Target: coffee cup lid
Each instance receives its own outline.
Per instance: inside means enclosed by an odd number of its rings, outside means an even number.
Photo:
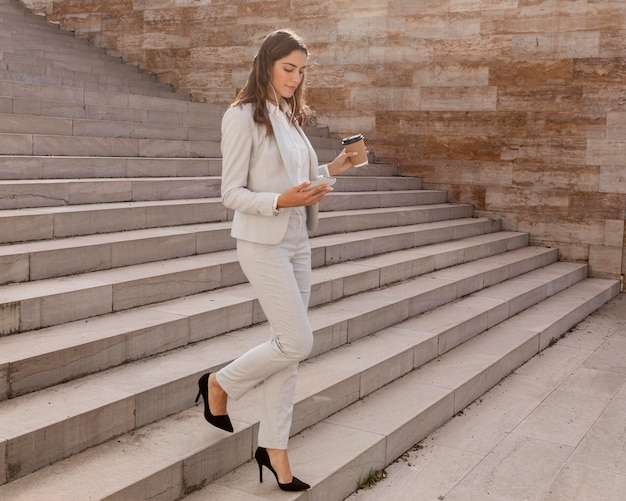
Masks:
[[[364,137],[361,133],[346,137],[342,139],[342,145],[346,145],[354,143],[364,139],[365,138]]]

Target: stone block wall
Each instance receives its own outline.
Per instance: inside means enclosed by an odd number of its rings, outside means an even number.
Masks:
[[[592,276],[620,277],[626,268],[626,1],[615,0],[187,0],[22,0],[27,6],[69,29],[182,89],[190,91],[196,100],[228,104],[244,81],[252,57],[265,34],[278,27],[291,27],[307,39],[313,53],[307,79],[309,100],[319,123],[327,124],[335,136],[362,131],[378,158],[400,163],[404,174],[423,176],[427,187],[446,189],[453,200],[473,203],[479,213],[501,217],[506,229],[530,232],[533,243],[558,246],[563,260],[589,260]]]

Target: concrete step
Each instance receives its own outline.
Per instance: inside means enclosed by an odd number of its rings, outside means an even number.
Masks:
[[[597,279],[583,282],[568,293],[566,289],[584,279],[586,266],[559,263],[482,291],[457,302],[454,309],[429,322],[429,315],[418,316],[419,308],[387,326],[371,326],[363,336],[358,328],[372,316],[347,326],[347,344],[338,345],[333,352],[321,354],[302,364],[297,391],[292,434],[304,432],[292,440],[292,467],[318,490],[325,484],[329,490],[318,499],[341,499],[350,493],[372,463],[387,464],[438,425],[442,424],[510,371],[545,346],[551,335],[572,326],[617,290],[617,282]],[[167,499],[178,499],[183,493],[197,489],[249,460],[254,449],[258,415],[255,391],[229,407],[236,433],[229,435],[202,423],[201,407],[190,408],[198,375],[223,363],[227,352],[232,357],[261,340],[255,329],[249,329],[241,345],[232,334],[194,345],[193,351],[178,350],[152,360],[115,369],[75,382],[3,402],[3,427],[7,441],[7,467],[9,484],[0,487],[0,499],[36,499],[45,491],[48,499],[69,499],[85,499],[87,491],[95,499],[127,497],[146,499],[168,491]],[[407,377],[416,377],[419,399],[406,399],[407,393],[385,386],[416,367],[422,367]],[[330,443],[353,455],[354,465],[327,460]],[[474,323],[480,337],[459,346],[461,325]],[[540,313],[520,319],[514,315],[565,289],[564,295],[538,306]],[[503,336],[479,332],[507,319],[524,329],[503,329]],[[302,457],[298,452],[298,442],[308,438],[325,446]],[[275,492],[273,484],[255,485],[251,481],[228,482],[227,487],[254,485],[254,493]],[[398,409],[380,401],[370,407],[367,397],[400,399]],[[355,295],[341,311],[355,305],[362,314],[367,302]],[[338,492],[335,477],[343,478],[348,470],[354,478],[340,484],[350,486]],[[107,470],[106,483],[86,472]],[[313,322],[329,315],[320,308],[311,313]],[[340,434],[332,438],[323,431],[334,424]],[[107,436],[115,437],[126,427],[129,433],[106,443]],[[92,428],[91,440],[76,432]],[[461,323],[453,321],[458,307],[463,313]],[[363,425],[372,436],[360,441]],[[349,420],[360,419],[359,426],[350,430]],[[379,419],[379,430],[368,428]],[[225,487],[219,481],[207,489]],[[103,444],[78,454],[99,441]],[[318,476],[309,467],[325,473]],[[511,339],[515,348],[504,342]],[[45,406],[46,413],[36,412]]]
[[[203,199],[124,203],[96,204],[81,206],[51,207],[0,211],[0,243],[20,242],[133,230],[229,220],[228,212],[219,199]]]
[[[22,156],[0,155],[0,180],[55,179],[69,179],[86,178],[90,179],[105,178],[189,177],[196,176],[220,176],[222,168],[222,158],[180,158],[172,159],[168,158],[132,157],[80,157]],[[421,189],[421,182],[417,185]]]
[[[87,52],[64,47],[53,47],[45,48],[45,44],[52,42],[56,37],[34,43],[31,40],[33,35],[27,34],[22,34],[23,39],[30,40],[21,45],[19,41],[19,36],[13,35],[14,48],[11,52],[6,51],[2,52],[1,60],[6,62],[9,67],[13,62],[41,67],[49,67],[77,73],[100,74],[105,75],[109,78],[121,77],[142,80],[146,80],[146,75],[142,74],[137,66],[122,63],[120,58],[94,57]]]
[[[0,338],[0,367],[5,367],[6,380],[0,384],[5,390],[0,399],[18,396],[89,374],[250,326],[262,320],[263,316],[259,311],[255,296],[248,283],[166,302],[160,304],[76,322]],[[375,288],[384,287],[450,266],[472,262],[471,266],[457,267],[459,284],[464,280],[467,285],[459,285],[459,294],[472,291],[477,282],[485,286],[555,262],[558,255],[556,249],[528,247],[527,234],[499,232],[451,242],[391,253],[327,268],[318,268],[313,271],[312,307]]]
[[[76,87],[107,92],[128,92],[132,94],[143,94],[152,96],[167,97],[173,99],[189,100],[189,95],[184,93],[177,93],[169,84],[163,84],[150,80],[134,78],[111,78],[101,74],[70,72],[61,68],[54,68],[47,66],[41,67],[19,63],[0,63],[0,80],[7,81]]]
[[[39,155],[111,157],[119,156],[128,157],[132,156],[147,157],[185,158],[192,157],[216,157],[221,155],[219,141],[196,141],[95,137],[83,137],[56,135],[16,134],[0,133],[0,142],[3,146],[4,153],[8,155]]]
[[[129,157],[93,157],[0,155],[0,180],[54,179],[99,178],[173,177],[206,176],[221,176],[222,158],[173,158]],[[375,183],[385,189],[422,189],[422,180],[418,177],[398,177],[398,169],[396,164],[375,163],[361,168],[347,171],[339,179],[374,178],[368,181],[369,185]],[[354,191],[352,184],[347,181],[340,181],[344,186],[344,191]]]
[[[107,92],[63,85],[28,83],[0,80],[0,97],[11,101],[10,112],[12,113],[37,114],[37,109],[48,115],[47,108],[54,112],[54,116],[66,116],[62,113],[73,113],[76,118],[98,118],[103,110],[112,110],[111,114],[125,108],[144,113],[147,121],[156,120],[163,117],[167,118],[167,123],[185,124],[190,126],[205,125],[207,120],[218,119],[213,125],[219,125],[219,120],[224,111],[224,107],[207,103],[199,103],[180,99],[177,94],[169,94],[165,97],[134,94],[126,92]],[[81,105],[76,107],[71,105]]]
[[[110,138],[129,138],[186,141],[210,141],[219,142],[221,135],[219,127],[177,125],[171,124],[108,120],[103,117],[95,120],[30,115],[4,114],[0,113],[0,134],[27,134],[49,136],[64,136]]]
[[[246,282],[233,251],[223,251],[151,263],[135,265],[65,277],[0,286],[0,310],[6,313],[1,325],[0,335],[42,328],[200,293]],[[491,219],[475,218],[351,232],[345,234],[314,237],[311,242],[313,267],[320,267],[389,252],[494,232],[500,229]]]
[[[41,180],[0,180],[0,209],[13,209],[58,206],[184,199],[220,197],[221,177],[215,176],[189,177],[180,177],[116,178]],[[446,192],[413,189],[422,183],[417,179],[403,178],[390,179],[386,178],[348,177],[339,179],[335,186],[335,192],[324,198],[320,206],[321,210],[332,210],[355,209],[374,206],[381,207],[415,205],[420,204],[428,195],[439,194],[442,199]]]
[[[0,96],[0,113],[21,116],[33,116],[81,119],[81,120],[110,122],[111,121],[142,124],[154,124],[203,129],[208,129],[215,135],[214,128],[219,130],[221,115],[217,110],[210,114],[206,112],[190,112],[160,111],[156,109],[141,107],[102,105],[92,105],[62,101],[38,99],[29,99]],[[83,129],[94,126],[88,122],[80,124]],[[9,132],[18,132],[19,122]],[[190,104],[186,101],[172,100],[177,103]],[[24,120],[27,124],[29,120]]]
[[[230,236],[230,222],[214,222],[190,225],[183,225],[117,232],[104,234],[43,240],[26,243],[13,243],[9,245],[0,245],[0,284],[34,281],[120,267],[231,249],[235,248],[235,242]],[[409,223],[432,222],[472,217],[472,207],[464,204],[434,204],[424,206],[346,211],[322,214],[317,235],[331,234],[337,231],[354,231],[399,226]],[[213,201],[216,208],[221,209],[219,202]]]
[[[0,81],[6,81],[59,86],[67,86],[73,88],[81,88],[105,92],[126,92],[136,95],[147,95],[189,101],[189,95],[185,93],[176,93],[170,85],[145,80],[117,78],[113,79],[103,75],[74,72],[70,74],[66,70],[15,63],[9,65],[4,62],[0,62]]]
[[[93,179],[35,180],[20,180],[0,181],[0,209],[11,209],[110,203],[204,198],[211,197],[219,197],[220,193],[221,178],[216,176],[210,177],[181,177],[174,178],[169,177]]]

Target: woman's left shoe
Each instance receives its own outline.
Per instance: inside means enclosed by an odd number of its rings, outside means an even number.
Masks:
[[[273,473],[280,489],[284,491],[301,491],[309,489],[310,485],[300,480],[294,476],[290,483],[281,483],[279,482],[277,473],[271,465],[270,459],[265,447],[258,447],[255,453],[255,458],[258,464],[259,468],[260,482],[263,483],[262,467],[265,466]]]
[[[234,430],[228,414],[216,416],[212,414],[209,407],[208,388],[208,381],[211,373],[206,373],[200,377],[198,382],[199,390],[195,402],[197,403],[201,395],[202,395],[204,402],[204,417],[209,423],[216,427],[229,432],[233,432]]]

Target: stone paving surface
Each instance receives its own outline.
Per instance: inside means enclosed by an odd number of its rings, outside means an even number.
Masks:
[[[347,501],[480,501],[484,500],[505,501],[623,501],[626,497],[626,293],[621,293],[570,331],[555,344],[530,360],[442,427],[427,437],[386,469],[386,477],[372,487],[360,490],[349,497]]]

